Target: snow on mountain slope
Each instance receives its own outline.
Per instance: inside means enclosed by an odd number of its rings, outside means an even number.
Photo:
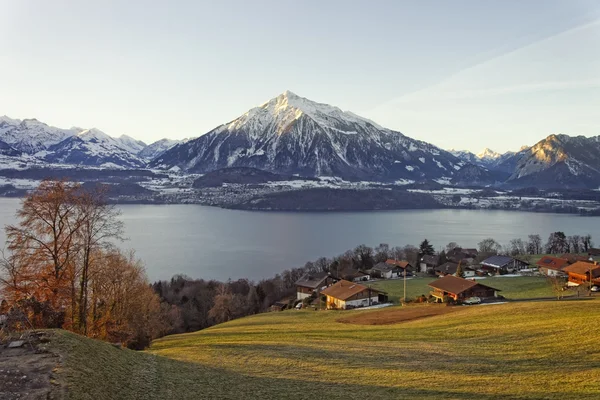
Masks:
[[[488,148],[485,148],[484,150],[476,155],[480,160],[496,160],[501,157],[503,155],[499,153],[492,150]]]
[[[233,121],[222,125],[202,136],[171,148],[150,163],[151,167],[168,169],[175,167],[192,172],[207,172],[227,167],[252,167],[279,173],[313,176],[336,176],[351,179],[380,179],[384,180],[403,179],[419,180],[440,178],[451,179],[466,163],[447,152],[425,142],[412,139],[398,132],[384,128],[369,120],[330,105],[315,102],[286,91],[275,98],[249,111]]]
[[[164,138],[153,143],[147,146],[142,150],[137,155],[142,158],[147,160],[151,160],[161,155],[172,147],[176,145],[181,142],[178,140],[173,140]]]
[[[0,119],[0,139],[10,145],[14,148],[28,154],[34,154],[62,141],[78,133],[77,129],[63,129],[52,127],[35,119],[18,120],[2,116]]]
[[[519,153],[519,157],[515,161],[515,168],[507,183],[514,185],[530,185],[540,187],[597,187],[600,183],[600,136],[587,138],[583,136],[572,137],[564,134],[552,135],[542,140],[532,147]]]
[[[123,147],[121,141],[108,135],[97,129],[89,129],[68,138],[57,144],[50,146],[43,158],[49,162],[91,166],[105,166],[110,169],[115,166],[129,168],[139,168],[145,165],[144,161]]]
[[[127,135],[122,135],[116,139],[120,143],[120,147],[128,151],[133,154],[138,154],[148,146],[143,141],[137,140]]]

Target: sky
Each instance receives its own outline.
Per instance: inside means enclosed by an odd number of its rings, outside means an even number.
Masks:
[[[56,127],[95,127],[113,136],[126,134],[149,143],[164,137],[176,139],[198,136],[287,90],[304,97],[355,112],[389,128],[447,149],[465,149],[477,152],[486,147],[502,152],[533,144],[551,134],[600,136],[600,2],[595,0],[452,0],[389,1],[317,0],[293,1],[242,0],[149,2],[131,1],[0,0],[0,114],[15,118],[36,118]]]

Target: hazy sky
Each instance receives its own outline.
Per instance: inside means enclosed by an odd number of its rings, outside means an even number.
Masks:
[[[155,2],[120,1],[0,0],[0,113],[15,118],[34,117],[57,127],[96,127],[115,137],[124,133],[149,142],[165,137],[180,138],[200,135],[288,89],[306,98],[335,105],[372,119],[382,125],[445,148],[462,148],[478,151],[486,146],[501,152],[534,143],[552,133],[600,135],[600,2],[595,0],[547,0],[333,1],[183,1]]]

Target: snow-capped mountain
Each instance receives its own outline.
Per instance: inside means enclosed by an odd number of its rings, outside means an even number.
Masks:
[[[141,159],[123,147],[121,140],[110,136],[97,129],[89,129],[67,138],[60,143],[50,146],[43,156],[44,160],[49,162],[80,165],[112,168],[116,167],[137,168],[145,166],[145,162]]]
[[[587,138],[583,136],[572,137],[563,134],[549,136],[529,149],[521,151],[514,161],[516,165],[514,170],[507,183],[514,186],[530,186],[556,188],[565,187],[579,187],[596,188],[600,186],[600,136]]]
[[[204,135],[172,148],[153,160],[149,166],[167,169],[174,168],[196,172],[207,172],[227,167],[251,167],[278,173],[312,176],[336,176],[348,179],[416,180],[433,179],[450,181],[466,163],[433,145],[410,138],[398,132],[381,127],[374,122],[333,106],[314,102],[287,91],[258,107],[252,109],[233,121],[222,125]]]
[[[44,150],[51,146],[60,142],[78,133],[77,128],[63,129],[52,127],[35,119],[25,119],[23,120],[13,119],[3,116],[0,119],[0,139],[15,149],[31,155]]]
[[[450,150],[451,153],[462,160],[488,169],[492,171],[512,172],[512,170],[508,171],[504,168],[499,167],[506,161],[517,153],[510,151],[502,154],[494,151],[486,147],[484,150],[477,154],[464,150]]]
[[[151,160],[161,155],[172,147],[176,145],[182,141],[177,140],[173,140],[165,138],[154,142],[147,146],[138,153],[137,152],[138,156],[142,158],[147,160]]]
[[[503,154],[494,151],[488,148],[485,148],[484,150],[476,155],[480,160],[496,160],[503,156],[501,155]]]
[[[120,143],[120,147],[128,151],[133,154],[138,154],[148,146],[143,141],[137,140],[127,135],[122,135],[115,139]]]

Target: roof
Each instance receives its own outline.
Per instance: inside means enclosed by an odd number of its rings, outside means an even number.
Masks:
[[[436,256],[428,255],[424,255],[421,259],[421,261],[427,264],[432,265],[436,265],[438,261],[438,257]]]
[[[319,272],[321,273],[306,274],[299,279],[295,284],[297,286],[307,287],[308,288],[315,289],[321,286],[322,282],[328,277],[328,272]]]
[[[449,261],[435,268],[434,267],[435,271],[441,272],[449,274],[455,274],[457,270],[458,266],[458,263],[453,262]],[[464,271],[465,270],[474,270],[470,267],[465,265],[461,265]]]
[[[569,253],[565,253],[567,254],[563,254],[558,258],[561,258],[569,261],[569,263],[573,263],[579,261],[590,261],[590,256],[583,256],[575,254]]]
[[[340,272],[340,276],[345,277],[349,277],[353,279],[361,277],[368,276],[368,274],[359,270],[349,269],[347,269]]]
[[[385,262],[381,262],[375,265],[372,269],[372,270],[376,270],[381,272],[385,272],[392,271],[395,269],[400,268],[396,265],[390,265],[387,261]]]
[[[592,277],[596,277],[600,276],[600,265],[579,261],[564,268],[562,271],[582,275],[587,275],[592,270]]]
[[[411,264],[407,261],[403,260],[399,260],[401,261],[389,259],[384,263],[397,266],[403,268],[411,267]]]
[[[569,261],[566,259],[549,256],[544,256],[535,264],[539,267],[551,269],[560,271],[569,264]]]
[[[600,256],[600,249],[598,248],[590,248],[588,251],[589,254],[592,255],[596,256]]]
[[[381,291],[374,289],[370,289],[369,287],[356,283],[345,280],[341,280],[333,285],[323,290],[321,294],[325,295],[341,300],[345,300],[353,296],[366,290],[370,290],[374,293],[382,293]]]
[[[428,284],[428,286],[447,292],[454,294],[459,294],[475,286],[480,286],[496,290],[499,290],[480,283],[474,280],[457,277],[451,275],[447,275],[439,279]]]
[[[512,257],[506,256],[496,255],[488,258],[482,261],[481,264],[500,268],[506,265],[507,265],[514,260]]]

